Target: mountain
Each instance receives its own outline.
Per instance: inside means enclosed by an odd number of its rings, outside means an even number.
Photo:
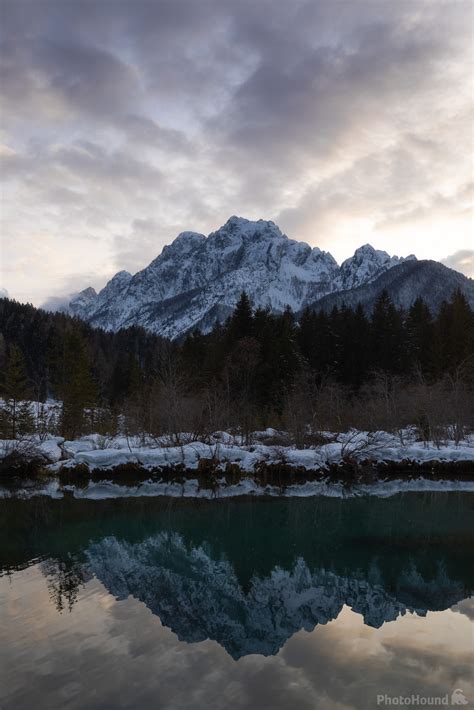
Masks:
[[[340,266],[330,254],[289,238],[271,221],[251,221],[233,216],[222,227],[208,236],[193,232],[183,232],[147,267],[133,276],[124,270],[116,274],[98,294],[91,288],[84,290],[69,302],[69,312],[86,320],[93,325],[114,331],[131,325],[140,325],[153,332],[175,338],[195,328],[210,330],[217,320],[223,320],[232,312],[242,291],[246,291],[255,307],[267,307],[276,312],[283,311],[288,304],[295,312],[328,294],[358,287],[374,280],[381,274],[406,260],[364,245]]]
[[[95,289],[91,287],[89,287],[79,292],[73,293],[68,296],[56,297],[50,297],[42,304],[42,308],[50,312],[54,312],[67,313],[74,316],[75,315],[82,314],[90,306],[97,296]]]
[[[474,308],[474,280],[467,277],[437,262],[429,260],[415,261],[410,260],[395,266],[378,275],[374,280],[351,289],[334,292],[316,300],[311,308],[318,310],[331,311],[335,306],[340,307],[344,304],[349,307],[354,308],[359,302],[369,314],[382,291],[386,290],[394,304],[398,307],[408,309],[418,297],[422,297],[434,314],[443,300],[449,300],[455,290],[459,289],[463,292],[471,307]]]
[[[370,282],[377,278],[381,274],[406,261],[411,262],[417,262],[413,254],[405,259],[394,256],[390,257],[385,251],[375,250],[371,245],[367,244],[355,250],[354,255],[343,262],[336,280],[336,291],[353,289]]]

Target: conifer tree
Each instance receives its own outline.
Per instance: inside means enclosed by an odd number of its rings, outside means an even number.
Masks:
[[[229,332],[231,338],[233,342],[245,337],[250,337],[253,333],[253,314],[251,304],[248,295],[243,291],[231,317]]]
[[[320,310],[317,314],[313,313],[307,316],[304,326],[304,331],[302,335],[304,348],[302,353],[316,374],[319,381],[330,372],[334,370],[336,357],[335,348],[335,338],[331,319],[324,311]]]
[[[82,434],[86,426],[85,409],[93,407],[97,402],[97,387],[92,377],[90,361],[85,341],[77,334],[73,333],[67,337],[64,354],[66,371],[63,378],[63,402],[61,420],[61,428],[63,435],[72,438]]]
[[[411,365],[419,368],[423,375],[427,375],[432,367],[433,361],[433,323],[430,311],[423,299],[419,296],[410,308],[408,314],[405,325],[406,329],[408,350],[408,355]]]
[[[246,443],[248,443],[250,433],[255,423],[255,382],[260,353],[260,346],[258,340],[252,337],[245,337],[238,340],[233,349],[227,358],[225,370],[225,376],[228,383],[228,387],[242,431]]]
[[[282,315],[275,319],[274,326],[273,351],[268,360],[268,364],[273,372],[273,379],[276,386],[274,393],[272,404],[275,409],[280,412],[283,406],[283,396],[286,391],[290,390],[295,377],[301,366],[302,360],[298,348],[298,344],[295,317],[289,305],[285,310]]]
[[[371,344],[372,368],[395,374],[402,371],[404,351],[403,353],[404,335],[402,317],[393,304],[386,289],[380,295],[375,304],[372,315],[371,324]]]
[[[354,311],[344,306],[339,310],[337,330],[337,376],[342,383],[356,389],[360,386],[367,377],[368,355],[370,344],[370,326],[367,318],[360,303]]]
[[[4,372],[5,371],[6,363],[6,344],[5,339],[3,333],[0,332],[0,372]]]
[[[310,366],[314,366],[314,354],[313,347],[315,339],[315,313],[307,306],[302,313],[299,322],[299,328],[297,334],[298,342],[300,351],[303,357]]]
[[[440,309],[436,323],[437,359],[438,374],[449,372],[454,372],[456,368],[469,359],[474,357],[474,314],[462,292],[458,289],[453,295],[450,301],[442,303]]]
[[[0,412],[0,424],[4,438],[16,439],[20,435],[31,433],[34,429],[34,420],[31,410],[31,404],[27,401],[30,391],[24,355],[18,346],[11,345],[3,385],[3,402]]]

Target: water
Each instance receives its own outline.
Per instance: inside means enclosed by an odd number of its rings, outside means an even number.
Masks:
[[[233,500],[211,501],[140,499],[98,501],[33,499],[0,501],[0,606],[0,706],[2,710],[70,708],[176,708],[335,709],[388,707],[380,702],[412,694],[451,704],[451,694],[474,702],[472,667],[474,643],[473,493],[410,493],[389,498]]]

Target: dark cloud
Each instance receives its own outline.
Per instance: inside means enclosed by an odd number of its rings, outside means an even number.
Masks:
[[[250,44],[259,57],[254,71],[237,89],[225,113],[218,120],[234,144],[249,152],[271,153],[273,157],[294,153],[301,154],[311,160],[318,155],[326,155],[338,149],[337,143],[350,131],[370,130],[388,120],[397,119],[405,101],[412,98],[414,92],[429,92],[444,73],[443,66],[453,53],[454,38],[450,39],[447,32],[440,33],[436,23],[440,20],[427,12],[415,16],[407,3],[399,3],[397,12],[387,8],[387,3],[354,3],[350,12],[345,4],[345,22],[340,22],[338,12],[328,12],[328,3],[317,3],[315,12],[283,13],[294,17],[280,17],[280,22],[270,26],[272,31],[257,33],[245,23],[237,37]],[[461,12],[447,18],[447,22],[466,38]],[[303,17],[310,23],[302,25],[297,22]],[[264,18],[253,15],[253,19],[257,24]]]
[[[463,614],[470,620],[474,622],[474,597],[469,598],[464,600],[452,607],[452,611]]]
[[[183,131],[179,131],[171,128],[165,128],[161,126],[155,121],[146,117],[130,114],[125,116],[121,122],[121,126],[125,132],[130,142],[136,143],[166,151],[191,155],[195,152],[195,147]]]
[[[463,190],[472,175],[467,146],[471,144],[473,52],[470,37],[473,4],[466,2],[403,2],[279,0],[162,0],[129,2],[8,0],[2,4],[1,60],[2,128],[0,143],[4,180],[2,227],[12,242],[4,259],[9,273],[17,273],[25,246],[40,232],[58,253],[83,235],[84,272],[103,267],[135,269],[183,229],[209,232],[235,213],[278,220],[287,233],[333,250],[340,259],[361,243],[380,239],[382,247],[398,251],[416,235],[420,256],[442,257],[442,231],[450,223],[452,249],[466,249],[469,197]],[[47,275],[38,270],[24,281],[40,293]],[[154,226],[147,231],[136,227],[142,220]],[[92,235],[100,248],[87,252]],[[437,237],[428,237],[434,224]]]
[[[114,54],[94,47],[70,44],[64,44],[25,37],[20,43],[14,38],[9,38],[2,44],[2,89],[4,105],[4,120],[7,126],[14,129],[17,124],[39,119],[52,124],[71,124],[98,119],[113,125],[119,115],[140,102],[141,92],[136,72]],[[25,113],[18,118],[19,112]]]
[[[73,177],[80,177],[84,179],[97,181],[100,186],[107,185],[107,181],[114,181],[115,185],[119,186],[123,183],[126,188],[136,181],[142,183],[143,187],[156,186],[161,174],[160,169],[145,161],[139,160],[132,154],[125,150],[108,151],[98,144],[87,141],[78,141],[70,146],[58,148],[51,156],[52,162],[70,172]]]

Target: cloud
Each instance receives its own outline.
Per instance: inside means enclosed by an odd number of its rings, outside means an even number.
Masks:
[[[184,132],[161,126],[155,121],[146,117],[129,114],[121,120],[121,126],[125,132],[130,142],[141,144],[168,152],[176,153],[193,154],[195,150],[194,144],[189,140]]]
[[[470,248],[469,183],[472,179],[469,151],[472,121],[473,53],[470,35],[472,5],[468,2],[375,3],[365,0],[335,4],[325,0],[296,0],[290,3],[202,0],[115,3],[111,13],[109,4],[94,0],[78,3],[20,0],[4,4],[1,55],[2,128],[0,134],[3,181],[1,227],[8,243],[2,258],[6,286],[23,298],[41,300],[79,265],[85,276],[93,271],[100,282],[113,268],[135,271],[185,228],[207,233],[226,221],[230,214],[273,219],[291,236],[331,249],[339,261],[367,240],[389,251],[417,251],[421,257],[443,258],[447,233],[453,252]],[[36,258],[42,247],[55,258]]]
[[[126,264],[129,271],[134,273],[146,267],[155,256],[159,250],[158,246],[167,236],[160,233],[160,227],[158,223],[152,219],[137,219],[132,222],[131,228],[128,234],[121,234],[114,236],[114,245],[115,265],[118,271],[121,264]]]
[[[460,602],[452,607],[452,611],[457,613],[464,614],[470,621],[474,622],[474,599],[471,597]]]
[[[2,78],[3,120],[7,128],[14,130],[16,125],[28,122],[28,116],[44,123],[46,127],[64,124],[69,128],[80,121],[89,120],[105,121],[109,125],[114,122],[115,117],[128,110],[131,102],[134,106],[139,102],[141,88],[135,71],[118,57],[112,53],[90,46],[75,44],[73,37],[69,44],[61,44],[57,41],[25,37],[21,42],[13,36],[2,44],[3,67]],[[23,113],[23,118],[18,120],[18,111]]]
[[[461,249],[441,260],[442,263],[451,268],[461,272],[474,279],[474,249]]]
[[[55,296],[47,298],[45,302],[41,304],[41,308],[48,311],[53,312],[59,312],[66,311],[72,298],[78,294],[73,293],[63,296]]]

